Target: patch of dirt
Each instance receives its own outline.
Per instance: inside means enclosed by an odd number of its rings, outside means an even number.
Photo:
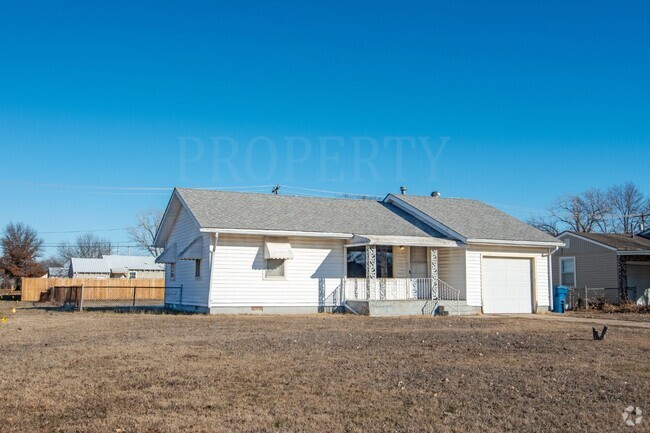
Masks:
[[[3,431],[114,432],[165,432],[188,431],[217,432],[504,432],[625,431],[622,412],[632,404],[650,413],[650,330],[621,328],[611,329],[605,342],[593,342],[590,324],[480,317],[373,318],[345,315],[279,316],[210,316],[95,313],[69,313],[24,308],[27,304],[1,303],[0,312],[8,320],[0,325],[0,350],[2,362],[0,419]],[[650,418],[634,431],[650,431]],[[13,305],[19,305],[16,314],[9,312]]]

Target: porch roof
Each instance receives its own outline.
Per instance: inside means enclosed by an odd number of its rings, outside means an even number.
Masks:
[[[443,238],[426,238],[410,236],[396,236],[362,235],[355,235],[347,244],[351,246],[376,245],[399,246],[413,246],[436,247],[458,247],[460,243],[451,239]]]

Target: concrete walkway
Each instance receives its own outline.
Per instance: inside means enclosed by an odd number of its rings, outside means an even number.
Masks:
[[[641,322],[620,320],[609,318],[605,316],[597,319],[591,318],[584,318],[567,316],[556,314],[514,314],[512,315],[486,315],[483,317],[496,317],[501,318],[508,317],[520,319],[563,322],[574,323],[581,323],[604,326],[606,323],[610,328],[619,327],[638,328],[650,330],[650,323],[646,322]]]

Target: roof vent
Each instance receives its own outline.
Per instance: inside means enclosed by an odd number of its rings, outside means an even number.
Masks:
[[[401,186],[400,189],[402,195],[406,195],[407,193],[407,187],[405,186]]]
[[[437,198],[441,197],[441,193],[437,191],[435,191],[431,193],[431,197],[436,198]]]

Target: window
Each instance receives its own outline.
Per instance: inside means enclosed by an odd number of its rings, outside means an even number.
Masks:
[[[567,237],[564,240],[565,246],[563,247],[568,249],[571,248],[571,238]]]
[[[366,247],[354,247],[347,249],[347,278],[366,278]]]
[[[169,270],[170,280],[175,280],[175,274],[176,268],[175,270],[176,264],[171,262]]]
[[[576,274],[575,257],[560,257],[560,271],[561,277],[560,279],[561,285],[565,286],[576,287]]]
[[[265,278],[280,278],[285,277],[285,259],[267,259],[266,263]]]
[[[201,278],[201,261],[202,260],[198,259],[196,260],[195,261],[195,279],[200,280]]]
[[[347,249],[347,278],[366,278],[366,271],[367,267],[366,258],[366,247],[353,247]],[[393,251],[391,246],[376,246],[376,278],[393,278]]]
[[[129,279],[136,279],[137,277],[137,272],[135,271],[129,271],[128,276]]]

